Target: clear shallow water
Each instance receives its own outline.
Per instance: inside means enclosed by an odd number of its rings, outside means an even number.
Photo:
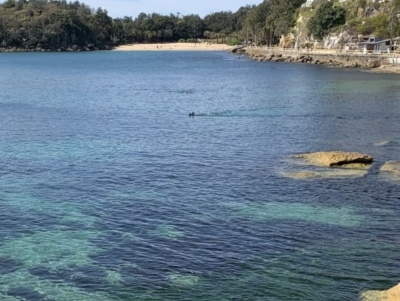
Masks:
[[[400,224],[399,214],[400,184],[379,175],[379,168],[386,160],[400,160],[400,83],[397,76],[292,64],[259,63],[221,53],[130,53],[105,52],[101,53],[47,54],[4,54],[0,56],[0,241],[0,300],[28,300],[292,300],[356,300],[360,292],[367,289],[385,289],[399,282],[400,256],[398,252]],[[295,180],[282,176],[282,172],[305,169],[287,159],[290,155],[301,152],[333,149],[363,151],[374,156],[377,161],[364,177],[342,177]],[[189,119],[191,110],[201,115]]]

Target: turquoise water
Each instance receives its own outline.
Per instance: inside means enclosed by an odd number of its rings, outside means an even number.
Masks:
[[[400,182],[380,176],[379,168],[387,160],[400,160],[400,83],[397,76],[297,64],[260,63],[219,52],[151,52],[100,52],[92,53],[0,54],[0,300],[12,301],[157,300],[357,300],[359,293],[369,289],[386,289],[400,282],[399,232],[400,228],[399,209]],[[305,166],[290,159],[292,154],[322,150],[343,150],[367,152],[377,159],[369,172],[333,172]],[[284,174],[306,170],[321,172],[322,178],[292,179]],[[193,119],[187,116],[192,110],[198,114]]]

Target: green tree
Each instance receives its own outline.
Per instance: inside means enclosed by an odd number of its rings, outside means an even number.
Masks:
[[[327,34],[334,28],[340,25],[345,24],[346,20],[346,10],[342,7],[338,6],[334,6],[333,2],[326,2],[319,6],[314,16],[310,18],[309,22],[307,23],[307,27],[310,33],[317,39],[321,39]]]

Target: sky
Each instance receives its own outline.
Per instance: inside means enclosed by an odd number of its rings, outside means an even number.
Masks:
[[[151,13],[156,12],[162,14],[179,13],[183,15],[190,14],[198,14],[203,17],[211,12],[225,11],[230,10],[234,12],[238,10],[242,6],[262,3],[262,0],[175,0],[171,1],[165,0],[82,0],[80,1],[94,8],[100,7],[107,10],[110,16],[114,18],[117,17],[129,16],[136,17],[140,12]]]

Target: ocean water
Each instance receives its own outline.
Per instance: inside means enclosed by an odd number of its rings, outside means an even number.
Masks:
[[[387,160],[400,160],[400,81],[397,75],[373,74],[358,70],[329,68],[321,66],[279,63],[260,63],[221,52],[99,52],[95,53],[20,53],[0,54],[0,301],[87,301],[213,300],[226,301],[358,300],[360,292],[371,289],[386,289],[400,282],[400,218],[400,181],[378,171]],[[313,168],[291,159],[292,154],[325,150],[361,151],[375,156],[375,163],[369,171]],[[304,171],[318,176],[303,179],[289,176]],[[198,115],[193,118],[187,116],[192,110]]]

